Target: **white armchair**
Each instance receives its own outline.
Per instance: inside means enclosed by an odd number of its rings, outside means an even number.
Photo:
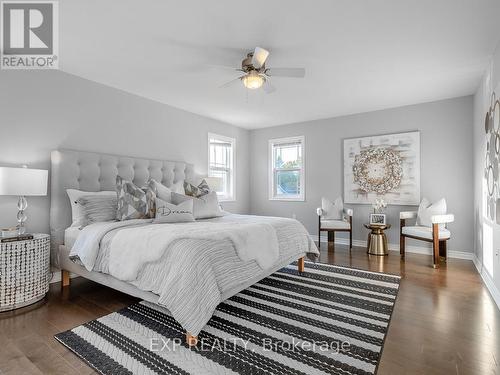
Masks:
[[[349,232],[349,248],[352,249],[352,238],[353,216],[353,209],[344,209],[341,198],[337,199],[334,204],[324,198],[322,200],[322,207],[315,209],[318,216],[318,248],[320,248],[321,241],[320,240],[322,231],[326,231],[328,234],[328,242],[334,244],[335,238],[335,232]],[[325,209],[325,206],[329,206],[330,210]],[[333,215],[332,213],[332,209],[336,211]]]
[[[447,229],[446,225],[454,221],[454,214],[443,214],[430,216],[430,220],[429,225],[424,225],[421,223],[417,223],[414,225],[406,225],[408,220],[417,219],[418,213],[417,211],[413,211],[409,212],[400,212],[400,254],[403,259],[405,256],[405,239],[409,238],[433,243],[433,268],[439,268],[440,256],[446,260],[447,252],[447,240],[449,240],[451,236],[451,232]]]

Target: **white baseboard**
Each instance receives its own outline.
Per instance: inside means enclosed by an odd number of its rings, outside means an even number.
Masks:
[[[472,259],[475,266],[483,281],[491,295],[497,306],[500,310],[500,291],[496,286],[494,281],[486,270],[475,254],[474,254]]]
[[[432,255],[432,248],[429,246],[424,246],[406,245],[406,252],[411,253],[426,255]],[[448,257],[456,259],[473,260],[474,253],[469,252],[448,250]],[[367,247],[367,240],[353,240],[353,246],[358,247]],[[336,237],[335,240],[335,244],[344,245],[349,245],[349,239]],[[399,252],[399,244],[393,244],[389,243],[388,246],[389,251],[395,251]],[[321,243],[327,243],[327,234],[321,235]],[[310,235],[313,240],[315,241],[319,240],[317,235]]]

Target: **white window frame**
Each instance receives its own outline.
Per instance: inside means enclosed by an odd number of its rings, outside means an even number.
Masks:
[[[231,143],[232,154],[230,170],[230,193],[225,195],[218,193],[218,197],[219,201],[224,202],[232,202],[236,201],[236,139],[231,137],[221,135],[213,133],[208,133],[207,144],[207,149],[208,158],[207,156],[208,172],[208,176],[210,176],[211,169],[210,156],[210,139],[216,139],[225,142]]]
[[[269,175],[268,173],[269,200],[280,201],[305,201],[305,138],[304,136],[293,136],[295,137],[278,138],[269,140],[268,155]],[[300,171],[300,194],[298,195],[286,197],[287,196],[278,196],[274,194],[275,190],[275,167],[274,154],[273,150],[275,145],[286,144],[296,142],[300,142],[302,150],[302,167],[296,169]]]

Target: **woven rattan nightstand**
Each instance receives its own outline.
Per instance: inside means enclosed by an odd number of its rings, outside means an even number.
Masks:
[[[43,299],[49,288],[49,281],[50,236],[46,234],[35,234],[33,240],[17,241],[13,242],[1,243],[0,256],[0,312],[14,309],[29,305]]]

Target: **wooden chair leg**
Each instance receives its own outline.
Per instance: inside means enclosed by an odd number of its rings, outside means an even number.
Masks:
[[[437,269],[438,267],[439,269],[439,229],[438,224],[433,224],[433,267]]]
[[[304,272],[305,268],[305,257],[302,257],[298,259],[298,271],[300,272]]]
[[[350,251],[352,248],[352,238],[353,222],[353,217],[351,214],[349,217],[349,221],[350,229],[349,233],[350,247]]]
[[[330,244],[334,249],[335,247],[335,232],[333,231],[328,231],[328,246],[330,249]]]
[[[63,270],[61,270],[61,287],[69,287],[70,285],[70,275],[69,271]]]
[[[447,257],[447,241],[440,241],[439,244],[439,252],[440,258],[446,261]]]
[[[406,220],[402,219],[400,221],[400,254],[401,258],[404,258],[405,256],[405,237],[403,236],[402,229],[405,225],[405,221]]]
[[[189,347],[193,347],[197,345],[198,340],[197,336],[195,336],[188,332],[186,332],[186,342]]]

